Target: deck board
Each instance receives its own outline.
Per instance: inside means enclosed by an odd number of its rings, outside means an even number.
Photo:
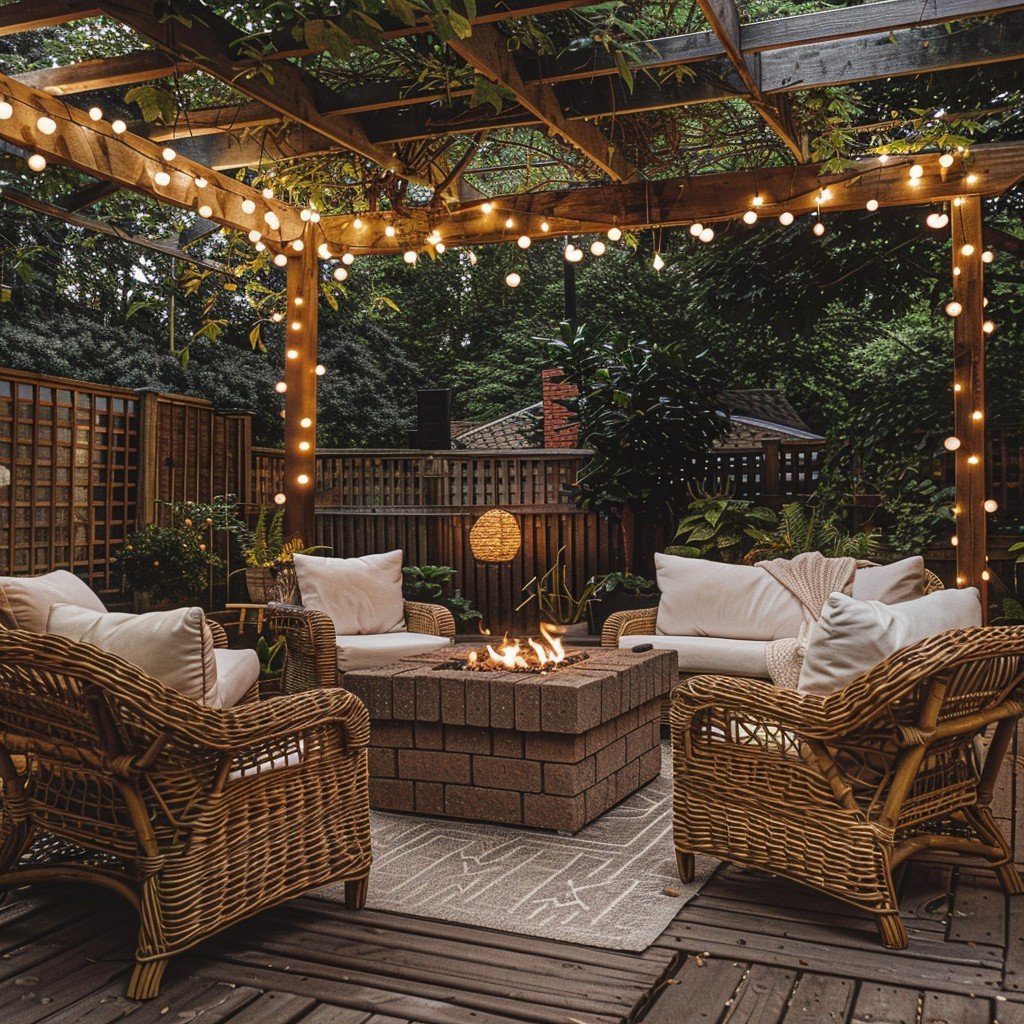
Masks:
[[[130,911],[111,895],[84,887],[56,886],[25,890],[0,911],[0,1020],[5,1024],[188,1024],[539,1024],[1024,1024],[1024,897],[1007,900],[986,872],[912,863],[899,882],[912,944],[906,951],[883,950],[868,916],[782,880],[723,867],[651,948],[641,954],[605,950],[370,910],[356,912],[315,896],[294,900],[214,938],[171,964],[159,999],[141,1005],[123,997],[136,926]]]

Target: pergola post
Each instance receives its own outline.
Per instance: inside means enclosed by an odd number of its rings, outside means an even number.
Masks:
[[[985,404],[984,391],[984,293],[983,282],[981,198],[975,194],[955,199],[951,211],[953,301],[961,310],[953,317],[954,333],[953,353],[954,365],[954,432],[960,443],[955,452],[955,501],[957,548],[957,585],[976,586],[981,592],[983,609],[987,608],[987,565]]]
[[[317,393],[317,345],[319,282],[319,265],[313,233],[308,223],[303,232],[301,251],[288,250],[287,277],[287,309],[285,317],[285,437],[284,458],[285,532],[288,539],[299,537],[307,544],[315,543],[316,423]]]

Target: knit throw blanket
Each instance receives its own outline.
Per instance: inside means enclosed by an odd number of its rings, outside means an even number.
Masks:
[[[793,594],[801,603],[804,621],[798,637],[771,641],[766,648],[766,659],[770,677],[776,685],[790,689],[796,689],[811,629],[817,621],[830,594],[837,591],[850,594],[857,567],[856,559],[847,557],[829,558],[817,552],[799,554],[793,559],[773,559],[756,563]]]

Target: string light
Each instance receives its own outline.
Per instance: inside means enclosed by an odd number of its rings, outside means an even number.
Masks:
[[[441,240],[441,237],[438,231],[435,228],[426,238],[426,242],[431,245],[435,244]]]
[[[262,237],[262,233],[255,229],[253,229],[248,232],[248,237],[250,242],[255,243],[259,242]]]
[[[315,368],[315,374],[318,376],[324,376],[326,373],[326,367],[322,364],[317,364]]]
[[[481,210],[484,214],[488,214],[492,212],[493,207],[492,203],[488,202],[484,202],[481,206]]]
[[[309,481],[309,476],[304,473],[297,475],[296,480],[298,484],[303,486],[308,485]]]
[[[282,253],[278,253],[274,258],[274,264],[279,267],[285,267],[287,264],[287,257]]]
[[[172,162],[176,159],[177,155],[176,151],[170,147],[164,147],[162,151],[163,159],[168,162]]]
[[[984,510],[989,513],[995,513],[998,509],[998,502],[993,499],[987,499],[983,505]]]
[[[933,212],[926,217],[926,225],[933,230],[940,230],[947,226],[948,222],[948,217],[945,213]]]
[[[271,230],[276,231],[280,229],[280,221],[275,212],[273,211],[267,211],[264,215],[264,220],[265,222]]]
[[[390,224],[385,226],[384,232],[386,237],[391,238],[395,237],[396,232],[394,226]]]
[[[505,221],[505,228],[510,229],[514,227],[514,221],[512,217],[508,217]]]
[[[321,216],[319,212],[313,209],[310,216],[310,221],[315,224],[320,222]]]
[[[879,202],[876,198],[872,198],[867,201],[866,206],[867,210],[871,212],[877,211],[879,207]]]
[[[915,163],[909,168],[909,176],[911,179],[916,181],[922,177],[924,173],[924,169],[922,165]]]
[[[613,242],[616,242],[620,240],[622,236],[622,232],[620,228],[614,225],[613,227],[609,228],[606,234],[608,239]]]
[[[194,178],[194,183],[198,189],[205,189],[208,184],[207,179],[201,176]]]
[[[549,232],[550,226],[547,220],[543,220],[540,225],[540,228],[543,233]]]
[[[332,259],[332,254],[329,246],[324,242],[319,245],[317,249],[317,253],[320,259],[326,261]]]
[[[300,420],[300,426],[304,429],[309,429],[312,425],[312,419],[309,417],[305,417]]]
[[[154,181],[157,186],[164,187],[170,184],[170,175],[165,171],[161,170],[154,173]]]
[[[257,241],[254,246],[255,250],[258,252],[262,252],[266,250],[265,244],[261,241]]]
[[[950,317],[958,317],[963,311],[963,306],[957,301],[953,300],[946,304],[945,311]]]
[[[577,247],[573,246],[569,246],[570,250],[566,257],[570,263],[579,263],[583,258],[583,251]]]
[[[991,575],[988,569],[984,569],[981,573],[981,579],[986,582],[990,580]]]
[[[985,264],[990,264],[994,261],[995,257],[995,253],[991,250],[984,250],[981,256],[981,261]]]
[[[37,173],[41,172],[46,169],[47,163],[45,157],[37,153],[33,153],[28,157],[27,164],[30,170]]]
[[[279,394],[284,394],[287,390],[287,385],[284,381],[280,381],[275,384],[275,391]]]
[[[743,221],[748,225],[752,225],[758,220],[758,215],[756,211],[752,209],[749,209],[743,215]]]
[[[299,212],[300,219],[304,222],[309,222],[311,218],[311,212],[308,208],[304,208]]]
[[[760,207],[765,203],[763,198],[759,193],[753,197],[752,202],[752,206],[756,208]]]
[[[598,257],[602,256],[606,251],[606,246],[604,242],[598,239],[591,243],[590,247],[590,251],[593,256]]]
[[[517,243],[518,247],[525,250],[529,248],[531,244],[531,238],[527,235],[522,235],[518,238]]]
[[[698,236],[699,240],[703,243],[709,243],[714,239],[715,235],[713,228],[705,226]]]
[[[510,271],[505,277],[505,282],[508,287],[515,288],[519,286],[521,282],[521,277],[516,271]]]
[[[827,186],[819,190],[818,202],[820,203],[827,202],[833,198],[833,194],[830,188]]]
[[[947,169],[953,165],[954,161],[953,155],[949,153],[943,153],[939,158],[938,162],[941,167]]]
[[[296,252],[300,252],[304,250],[304,243],[302,239],[297,238],[292,241],[291,244],[292,249]]]
[[[293,303],[296,307],[300,307],[304,304],[304,300],[302,296],[294,296]]]
[[[271,316],[271,320],[275,323],[280,323],[283,318],[283,314],[279,312],[274,312]]]
[[[111,124],[111,128],[114,133],[118,135],[123,134],[127,129],[126,123],[120,119],[116,119]]]
[[[14,110],[12,104],[5,100],[0,102],[0,120],[10,120],[13,116]]]
[[[961,446],[961,440],[955,436],[949,436],[942,442],[945,449],[951,452],[958,450]]]
[[[351,266],[354,262],[355,258],[354,254],[351,252],[345,252],[341,258],[342,263],[347,266]]]
[[[284,493],[278,492],[274,497],[275,503],[279,505],[284,505],[286,501],[286,497]]]
[[[972,185],[976,184],[978,180],[978,176],[973,173],[966,175],[965,181],[967,185]]]
[[[793,224],[795,218],[793,213],[787,210],[782,212],[779,217],[779,222],[784,226],[789,226]]]
[[[950,544],[953,548],[958,546],[958,535],[953,535],[950,539]]]
[[[352,223],[353,228],[360,231],[363,227],[363,222],[360,217],[356,217]]]
[[[982,327],[983,331],[986,335],[990,335],[994,332],[996,328],[996,324],[991,320],[987,320],[983,322]]]
[[[967,243],[962,246],[960,251],[963,256],[967,257],[971,256],[975,252],[975,248],[973,244]]]
[[[298,446],[299,450],[304,451],[309,451],[311,446],[309,442],[304,440],[299,442]]]
[[[696,222],[691,224],[689,229],[691,236],[698,237],[703,230],[703,226],[700,222]]]
[[[413,250],[408,250],[404,252],[403,257],[404,262],[409,265],[414,265],[417,260],[417,253]]]
[[[268,187],[264,187],[261,193],[264,199],[271,200],[274,196],[274,192],[272,188]]]
[[[979,410],[973,410],[971,419],[976,422],[983,420],[983,413]]]
[[[879,163],[884,164],[888,163],[889,157],[889,153],[882,153],[878,155],[878,159]]]
[[[660,271],[664,268],[665,264],[660,252],[655,252],[652,261],[652,268],[656,271]]]
[[[44,115],[37,118],[36,126],[40,133],[47,136],[53,135],[57,129],[57,125],[54,119]]]
[[[294,332],[300,332],[302,329],[302,325],[301,321],[295,320],[290,323],[290,329]]]
[[[286,353],[286,357],[293,360],[298,358],[299,354],[298,349],[289,349]]]
[[[349,275],[347,270],[343,267],[338,267],[334,269],[333,274],[334,279],[340,282],[345,281]]]
[[[88,115],[92,121],[97,122],[103,119],[103,110],[97,106],[92,106],[88,111]]]
[[[242,201],[241,207],[244,214],[250,215],[255,212],[256,206],[255,202],[251,198],[247,198]]]
[[[443,242],[438,241],[435,245],[435,251],[438,255],[442,255],[446,251],[446,247]]]
[[[981,462],[977,455],[970,455],[967,460],[968,464],[973,465],[977,465]]]
[[[814,225],[812,229],[814,235],[820,237],[825,234],[825,226],[822,221],[818,220]]]

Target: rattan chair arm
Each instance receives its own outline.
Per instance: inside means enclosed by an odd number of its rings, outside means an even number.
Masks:
[[[228,648],[229,644],[226,632],[222,624],[214,619],[208,618],[205,620],[210,629],[213,639],[213,644],[215,648],[222,649]]]
[[[621,636],[640,635],[650,635],[656,632],[658,607],[640,609],[628,610],[612,613],[606,620],[602,630],[601,639],[601,647],[618,647]]]
[[[286,657],[282,678],[282,688],[287,694],[322,686],[331,687],[338,685],[336,634],[332,620],[323,612],[294,605],[271,602],[268,606],[268,625],[273,635],[286,641]]]
[[[454,638],[456,634],[456,626],[454,618],[450,610],[440,605],[422,602],[404,601],[404,611],[406,626],[408,631],[442,637]]]

